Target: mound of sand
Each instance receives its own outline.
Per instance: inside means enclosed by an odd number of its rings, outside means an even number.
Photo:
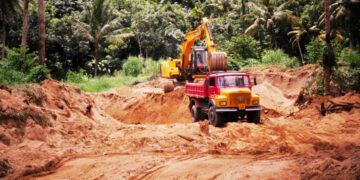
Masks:
[[[326,177],[331,178],[345,177],[355,179],[359,177],[357,152],[360,148],[360,119],[359,94],[350,93],[345,96],[336,98],[328,97],[313,97],[298,106],[296,102],[298,94],[311,78],[317,67],[310,65],[299,69],[291,70],[279,67],[270,67],[265,69],[253,68],[248,70],[252,75],[257,77],[259,84],[253,87],[255,92],[261,97],[261,103],[264,107],[262,114],[263,124],[241,123],[229,123],[223,128],[208,126],[207,122],[190,123],[190,114],[188,108],[188,99],[185,95],[183,86],[178,86],[172,92],[164,93],[164,80],[155,80],[133,86],[114,89],[104,93],[86,93],[77,88],[52,80],[47,80],[39,84],[10,88],[6,86],[0,86],[0,172],[10,179],[37,176],[41,175],[43,179],[71,179],[86,178],[111,179],[118,177],[125,179],[148,179],[176,177],[181,179],[202,178],[222,179],[232,177],[261,179],[272,178],[302,178],[306,179]],[[51,170],[59,168],[56,173]],[[321,112],[325,109],[325,117]],[[217,170],[209,172],[209,168]],[[46,173],[54,173],[45,177]]]

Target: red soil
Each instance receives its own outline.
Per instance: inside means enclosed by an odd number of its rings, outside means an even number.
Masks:
[[[183,87],[177,87],[171,93],[164,93],[162,89],[165,80],[156,80],[130,87],[125,87],[98,94],[86,93],[77,88],[52,80],[47,80],[38,85],[33,85],[14,88],[0,86],[0,174],[9,179],[20,178],[56,179],[193,179],[345,179],[355,179],[360,177],[360,94],[350,93],[341,97],[311,97],[301,104],[296,102],[300,91],[311,81],[313,73],[317,70],[317,66],[306,66],[296,70],[290,70],[279,67],[271,67],[266,69],[252,68],[246,70],[257,77],[259,84],[252,90],[261,96],[261,103],[264,107],[262,114],[262,124],[254,124],[243,122],[229,123],[223,128],[208,126],[207,122],[190,123],[190,114],[188,110],[188,100],[185,95]]]

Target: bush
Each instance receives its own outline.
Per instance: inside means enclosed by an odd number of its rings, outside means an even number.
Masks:
[[[232,59],[228,59],[227,66],[228,70],[238,71],[240,68],[240,63],[239,62]]]
[[[39,82],[50,77],[50,72],[45,66],[39,65],[37,61],[39,59],[35,53],[28,53],[28,48],[22,47],[20,48],[15,48],[8,52],[7,58],[0,63],[0,83],[3,84],[13,85],[17,84],[30,83]]]
[[[246,66],[251,66],[258,65],[260,64],[258,60],[251,58],[247,58],[249,59],[243,59],[239,61],[232,59],[228,60],[227,66],[228,64],[228,70],[232,70],[237,71]]]
[[[291,58],[280,49],[276,49],[278,50],[266,50],[263,56],[262,57],[262,64],[266,66],[273,65],[279,65],[292,68],[300,66],[299,65],[299,63],[296,58]]]
[[[123,65],[123,69],[126,75],[134,76],[135,77],[139,75],[141,73],[142,69],[142,58],[138,57],[129,57]]]
[[[85,81],[86,79],[85,75],[84,74],[84,70],[79,70],[81,71],[77,73],[70,70],[69,70],[66,75],[66,78],[67,82],[75,83],[79,83]]]
[[[332,78],[335,84],[338,84],[341,89],[346,91],[347,90],[357,90],[359,93],[360,89],[359,87],[360,81],[360,68],[351,69],[347,68],[340,68],[336,70],[335,70],[333,74]]]
[[[49,68],[48,70],[45,66],[41,65],[39,65],[31,69],[29,75],[27,77],[27,82],[36,82],[38,83],[49,78],[50,78],[50,73]]]
[[[256,58],[258,57],[256,49],[256,40],[252,37],[242,35],[239,36],[232,39],[229,45],[228,52],[232,57],[238,61],[243,60],[241,59]]]
[[[153,58],[149,58],[145,60],[145,68],[143,72],[144,74],[148,75],[152,75],[160,72],[160,61],[164,61],[163,60],[155,61],[151,59]]]
[[[349,48],[346,48],[342,50],[339,60],[344,62],[348,62],[351,68],[360,68],[360,54],[356,51],[353,50]]]
[[[305,47],[307,52],[307,55],[305,55],[306,63],[308,64],[312,63],[316,63],[318,60],[322,60],[323,56],[324,49],[326,45],[325,42],[318,38],[315,38]]]

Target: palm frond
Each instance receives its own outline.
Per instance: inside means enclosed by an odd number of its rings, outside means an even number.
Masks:
[[[289,36],[300,33],[299,30],[295,30],[288,32],[287,35]]]
[[[132,37],[135,35],[132,33],[125,33],[121,34],[111,35],[105,36],[106,40],[107,41],[112,43],[116,43],[120,41],[121,41],[126,38]]]
[[[247,2],[247,6],[250,8],[256,9],[255,10],[260,12],[262,14],[260,15],[264,15],[266,13],[266,9],[265,11],[264,7],[262,7],[259,5],[253,2]]]
[[[74,23],[73,25],[77,31],[81,34],[82,37],[87,39],[92,42],[95,42],[95,39],[87,29],[78,23]]]
[[[255,22],[255,23],[248,27],[245,31],[245,35],[250,36],[252,36],[256,34],[259,30],[260,29],[258,23]]]
[[[112,27],[108,24],[107,24],[103,26],[99,33],[99,36],[103,36],[107,34],[111,29]]]

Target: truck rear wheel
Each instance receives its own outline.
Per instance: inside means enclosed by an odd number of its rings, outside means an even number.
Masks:
[[[191,110],[191,116],[192,122],[199,122],[197,121],[201,120],[201,114],[199,109],[194,105],[192,105],[190,112]]]
[[[223,119],[222,114],[216,112],[214,107],[212,105],[209,109],[208,116],[208,118],[210,122],[210,124],[216,127],[217,127],[221,126],[223,122],[222,123]]]
[[[260,123],[260,111],[250,111],[252,112],[247,112],[247,116],[248,122],[256,123],[256,124]]]

